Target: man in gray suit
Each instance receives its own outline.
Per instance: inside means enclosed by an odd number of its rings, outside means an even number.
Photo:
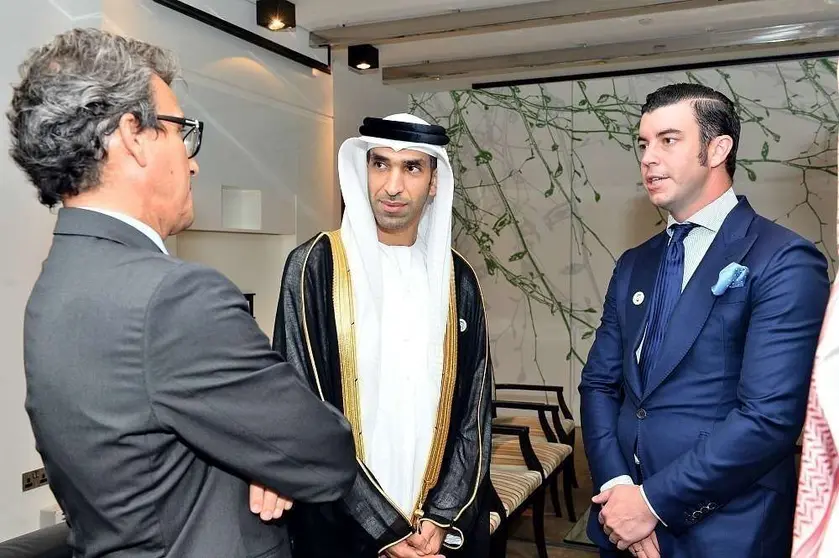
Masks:
[[[285,528],[265,521],[247,508],[249,481],[264,485],[292,500],[323,502],[338,499],[352,486],[356,472],[352,434],[342,415],[322,403],[277,354],[249,314],[244,297],[230,281],[216,271],[168,256],[162,240],[187,228],[193,220],[190,178],[199,171],[194,158],[200,147],[204,124],[185,117],[170,86],[179,69],[170,54],[151,45],[95,30],[73,30],[34,51],[23,65],[8,115],[12,137],[11,155],[33,182],[44,206],[64,205],[59,212],[53,244],[28,303],[24,327],[27,409],[51,487],[71,526],[69,542],[76,557],[266,558],[287,556],[290,551]],[[276,511],[271,502],[264,518],[277,518],[286,502],[281,500]]]

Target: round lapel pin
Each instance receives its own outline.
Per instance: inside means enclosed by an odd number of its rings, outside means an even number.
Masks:
[[[467,328],[467,324],[465,320],[462,318],[460,318],[459,321],[459,326],[460,332],[465,332]]]
[[[637,306],[642,304],[644,300],[645,297],[643,292],[639,291],[633,295],[633,296],[632,300],[633,304]]]

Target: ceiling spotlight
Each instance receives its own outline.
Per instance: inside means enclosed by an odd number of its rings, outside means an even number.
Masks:
[[[353,69],[363,71],[379,68],[379,53],[377,48],[372,45],[366,44],[354,45],[348,47],[348,64]]]
[[[296,24],[295,7],[293,3],[286,0],[257,0],[256,5],[256,16],[257,24],[272,31],[277,31],[294,28]]]

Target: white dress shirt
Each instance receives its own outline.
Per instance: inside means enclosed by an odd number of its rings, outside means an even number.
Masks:
[[[737,197],[731,187],[725,193],[687,219],[684,223],[692,223],[696,225],[688,234],[683,241],[685,254],[684,259],[683,279],[681,290],[685,288],[707,252],[715,238],[725,219],[738,203]],[[634,483],[629,475],[621,475],[606,482],[600,488],[601,492],[618,485],[624,484],[629,485]],[[650,504],[641,485],[640,491],[643,498],[652,513],[662,524],[666,526]],[[670,215],[667,222],[667,234],[672,238],[671,225],[682,224],[678,222]],[[641,348],[643,344],[643,339],[636,351],[636,361],[640,360]],[[641,464],[636,454],[634,458],[637,465]]]

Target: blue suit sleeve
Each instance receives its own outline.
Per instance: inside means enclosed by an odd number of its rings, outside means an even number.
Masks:
[[[618,416],[623,395],[623,342],[618,314],[619,302],[619,285],[625,265],[626,254],[618,260],[607,290],[600,325],[596,332],[595,339],[582,372],[580,387],[582,431],[585,449],[593,479],[596,488],[613,478],[630,474],[628,466],[618,446],[617,433]]]
[[[746,337],[738,390],[739,404],[713,432],[692,450],[645,480],[643,486],[649,502],[669,528],[676,533],[686,530],[693,524],[685,512],[704,502],[719,507],[742,493],[791,454],[804,422],[812,366],[829,293],[826,261],[822,254],[809,242],[797,238],[779,249],[753,285],[751,315]]]

